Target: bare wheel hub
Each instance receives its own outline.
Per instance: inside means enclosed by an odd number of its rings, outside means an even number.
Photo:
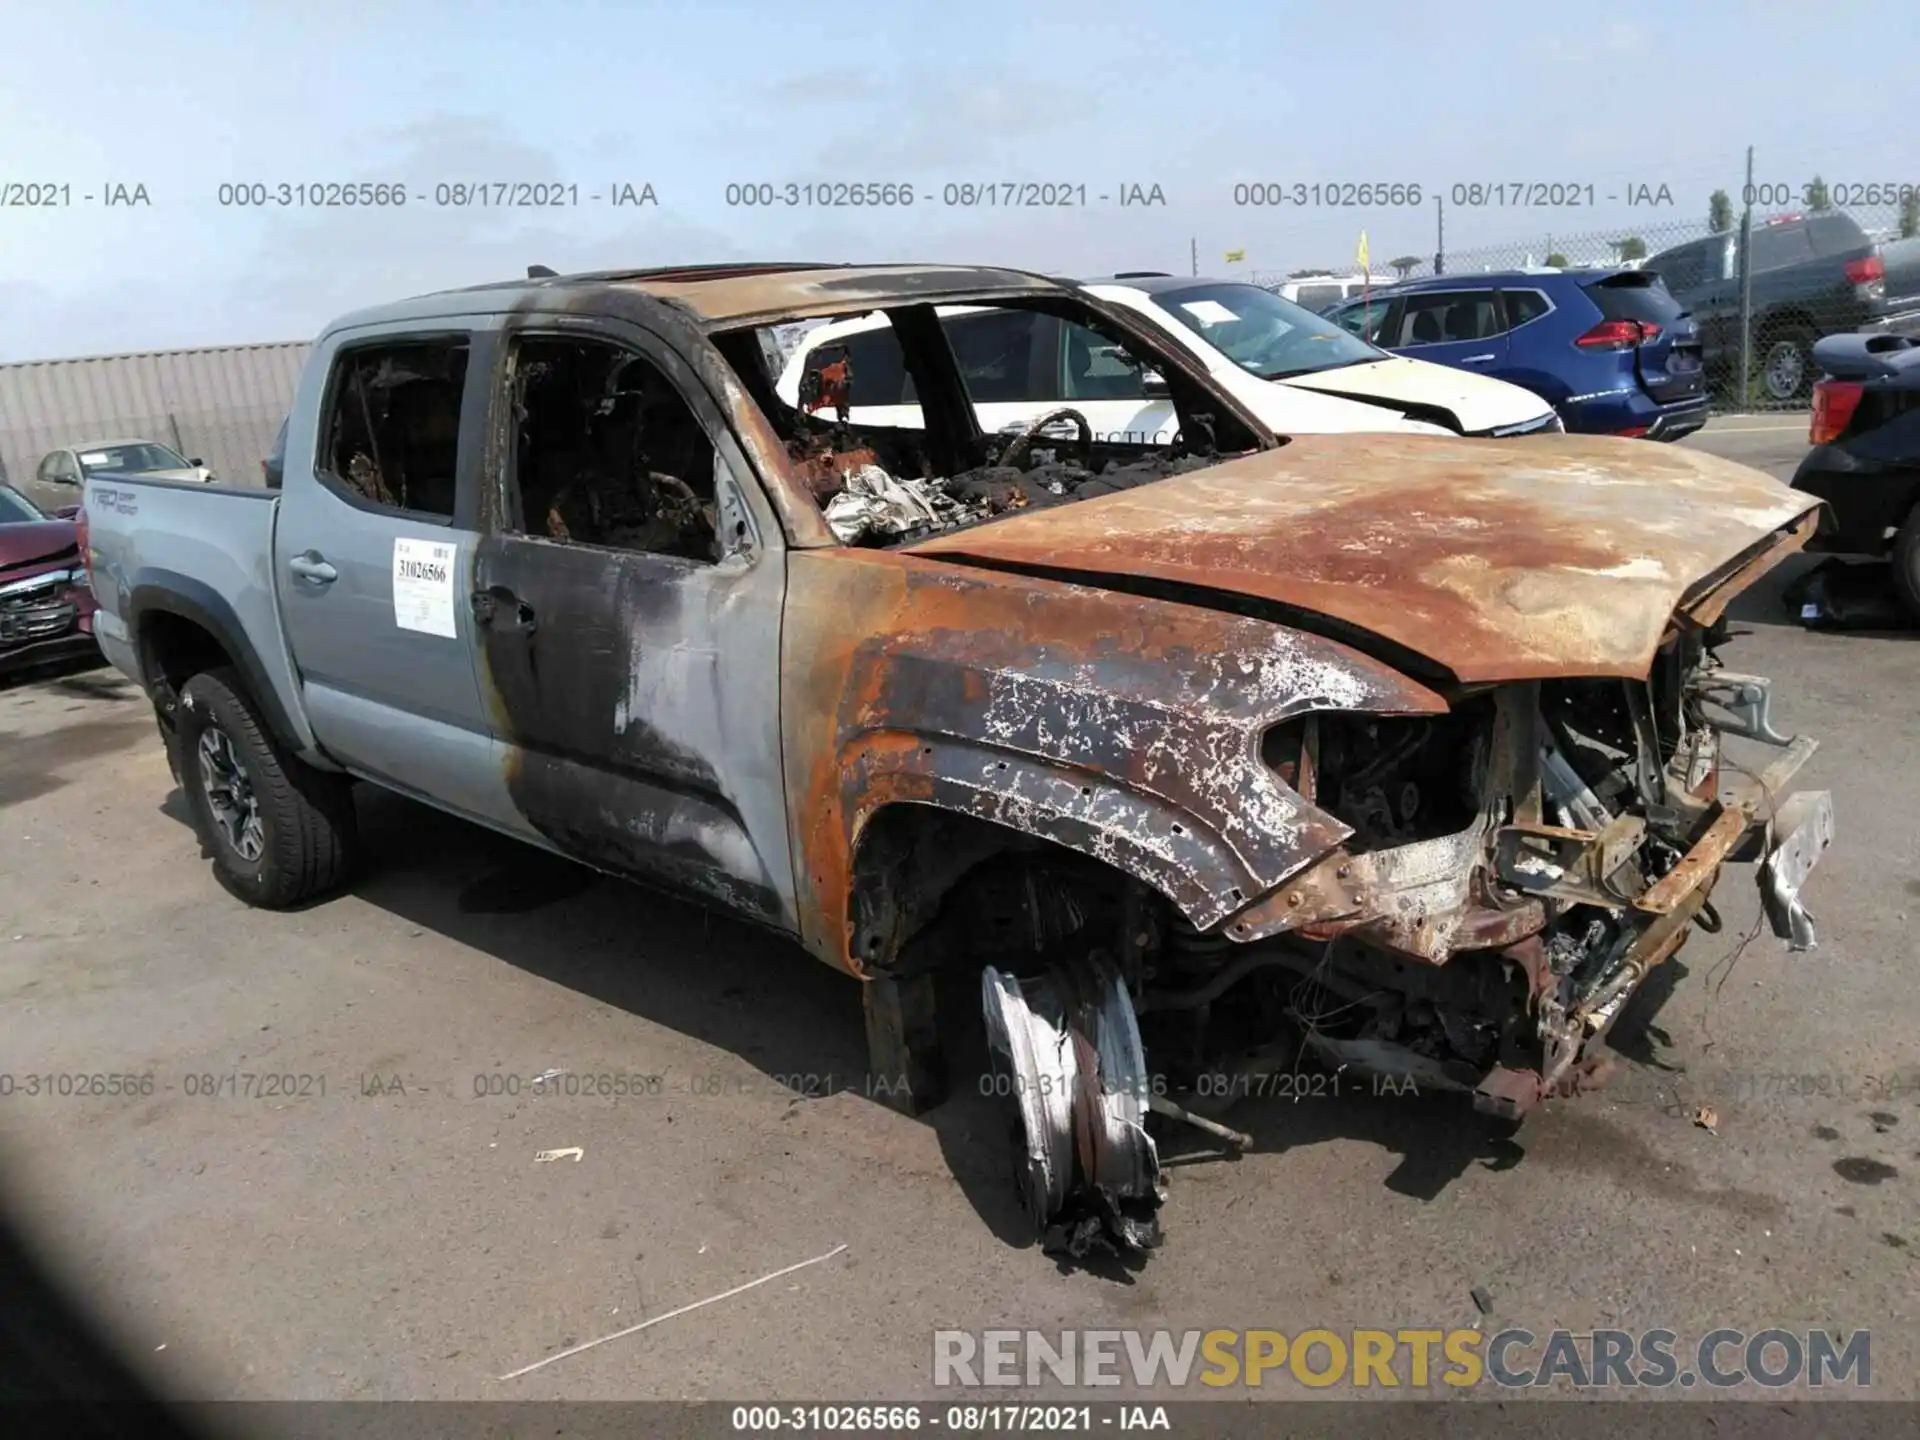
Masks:
[[[1026,1210],[1045,1248],[1083,1255],[1092,1244],[1122,1252],[1139,1252],[1161,1243],[1157,1212],[1165,1196],[1155,1143],[1143,1128],[1151,1092],[1134,1011],[1118,969],[1097,951],[1024,982],[989,966],[983,974],[982,997],[995,1079],[1014,1113],[1016,1181]]]

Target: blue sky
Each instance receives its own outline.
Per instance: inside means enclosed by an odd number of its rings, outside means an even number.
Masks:
[[[50,209],[0,208],[0,361],[309,336],[341,310],[412,293],[516,275],[536,261],[559,269],[741,258],[976,260],[1079,273],[1138,268],[1186,271],[1195,238],[1203,274],[1348,261],[1364,227],[1374,261],[1435,248],[1435,189],[1512,179],[1595,186],[1595,209],[1447,208],[1448,251],[1508,243],[1542,258],[1548,234],[1644,232],[1700,220],[1716,185],[1738,194],[1746,145],[1755,145],[1762,181],[1920,182],[1920,148],[1874,97],[1871,56],[1912,50],[1920,17],[1907,1],[1661,5],[1429,4],[1142,3],[818,5],[725,0],[668,5],[341,0],[239,7],[67,0],[10,7],[0,71],[0,182],[69,184],[74,204]],[[371,211],[222,207],[220,184],[401,180],[426,202]],[[728,182],[912,182],[920,198],[911,209],[729,208]],[[1236,209],[1233,185],[1255,181],[1422,183],[1420,207]],[[436,208],[435,186],[465,180],[577,183],[580,205],[540,211]],[[1087,186],[1089,207],[1047,211],[943,207],[943,186],[968,181],[1046,181]],[[659,206],[620,210],[584,198],[615,183],[652,184]],[[145,185],[151,205],[109,209],[79,198],[113,182]],[[1093,198],[1124,185],[1160,186],[1166,206],[1123,208]],[[1629,187],[1666,185],[1672,207],[1627,209]]]

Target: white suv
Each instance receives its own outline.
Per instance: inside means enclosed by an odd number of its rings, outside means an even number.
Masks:
[[[1376,289],[1389,282],[1382,278],[1359,275],[1340,276],[1331,274],[1293,279],[1266,288],[1314,313],[1323,314],[1349,299],[1361,298],[1369,287]]]
[[[1382,432],[1500,436],[1562,429],[1552,406],[1531,392],[1505,382],[1390,354],[1267,290],[1241,282],[1130,275],[1120,280],[1075,282],[1092,297],[1131,309],[1197,358],[1218,381],[1279,434]],[[1068,405],[1084,414],[1098,439],[1141,444],[1168,444],[1178,423],[1162,378],[1139,367],[1113,343],[1079,325],[1031,310],[943,305],[937,310],[985,432],[1019,430],[1049,410]],[[802,336],[776,387],[787,404],[799,405],[803,376],[845,358],[851,372],[849,419],[857,424],[917,428],[924,422],[887,317],[875,314],[820,325]]]

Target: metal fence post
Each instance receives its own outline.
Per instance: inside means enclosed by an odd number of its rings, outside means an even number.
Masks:
[[[1745,410],[1752,404],[1751,389],[1752,335],[1751,247],[1754,191],[1753,178],[1753,146],[1747,148],[1746,177],[1739,254],[1739,275],[1740,299],[1738,320],[1740,332],[1739,386],[1736,403],[1738,409]]]

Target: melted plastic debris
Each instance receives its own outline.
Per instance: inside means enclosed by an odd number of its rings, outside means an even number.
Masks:
[[[1097,471],[1073,463],[1049,459],[1028,469],[989,464],[948,478],[902,479],[871,463],[846,469],[841,488],[823,506],[824,517],[843,544],[888,545],[907,543],[1028,508],[1065,504],[1109,494],[1217,463],[1212,457],[1152,457],[1124,465],[1110,461]]]
[[[824,517],[842,543],[852,544],[939,532],[985,516],[980,506],[961,506],[934,480],[905,480],[894,477],[877,465],[867,464],[847,472],[845,485],[824,507]]]

